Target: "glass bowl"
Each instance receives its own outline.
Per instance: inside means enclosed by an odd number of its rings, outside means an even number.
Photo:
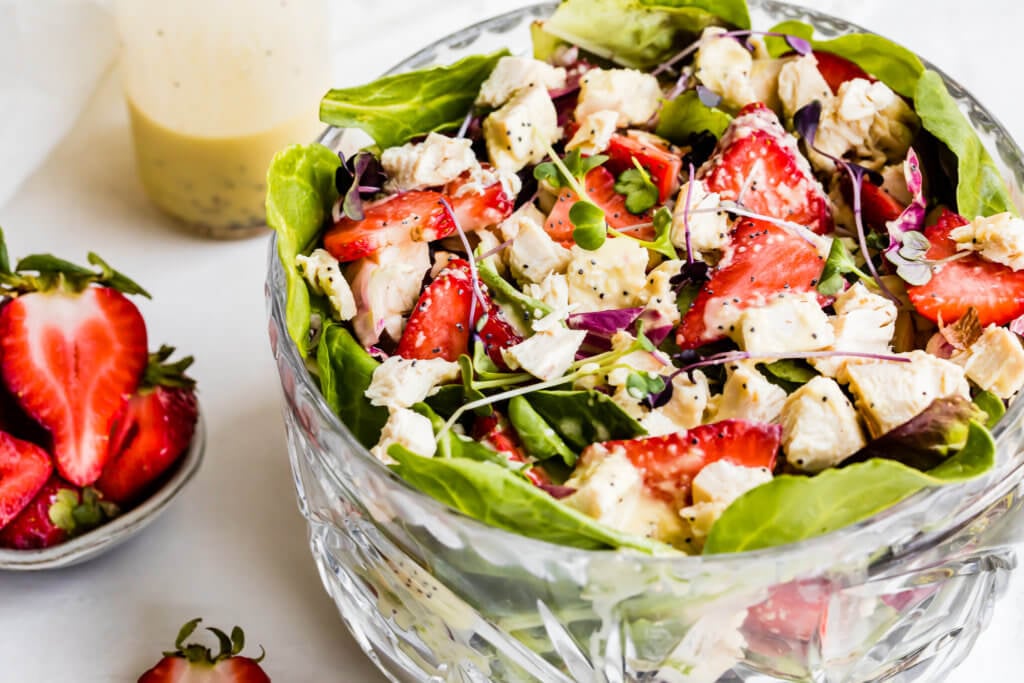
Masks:
[[[326,589],[361,648],[394,681],[682,682],[791,681],[842,682],[939,680],[963,659],[985,626],[1016,562],[1014,547],[1020,522],[1024,409],[1017,401],[995,431],[999,462],[991,475],[966,484],[922,492],[864,522],[799,544],[733,555],[655,558],[625,552],[577,550],[517,536],[467,518],[409,487],[367,452],[327,407],[285,328],[285,286],[272,241],[266,286],[270,340],[282,382],[289,453],[301,511],[308,521],[311,549]],[[395,66],[393,73],[508,46],[514,51],[528,51],[530,22],[553,11],[554,2],[519,9],[452,34]],[[1019,199],[1024,182],[1021,152],[1000,124],[960,86],[946,78],[951,91],[978,130]],[[863,29],[822,14],[771,0],[750,1],[755,27],[764,29],[785,18],[808,21],[827,37]],[[329,128],[320,141],[336,147],[342,131]]]

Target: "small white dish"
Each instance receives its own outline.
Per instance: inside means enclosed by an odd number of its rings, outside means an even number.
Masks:
[[[0,570],[29,571],[63,568],[87,561],[107,551],[135,535],[155,520],[193,477],[197,471],[204,456],[206,435],[204,422],[200,414],[193,438],[188,450],[164,484],[142,503],[104,525],[56,546],[37,550],[22,550],[0,549]]]

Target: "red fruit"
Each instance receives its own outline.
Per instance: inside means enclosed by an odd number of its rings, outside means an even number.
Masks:
[[[11,522],[0,531],[0,547],[24,550],[45,548],[62,543],[71,537],[94,528],[116,514],[116,507],[102,502],[95,491],[90,489],[83,491],[54,475],[49,479],[32,500]]]
[[[196,619],[184,624],[175,643],[176,651],[165,653],[163,658],[153,667],[141,675],[137,683],[270,683],[270,679],[260,666],[263,655],[256,659],[244,657],[239,654],[244,647],[244,633],[236,626],[229,636],[218,629],[212,628],[207,629],[215,634],[220,642],[220,652],[215,656],[209,648],[194,643],[186,645],[184,641],[192,634],[201,619]]]
[[[17,439],[4,432],[0,432],[0,529],[4,528],[26,508],[44,485],[52,473],[53,468],[49,457],[45,451],[36,445]]]
[[[862,216],[864,225],[877,231],[885,233],[887,222],[896,220],[907,207],[879,186],[864,178],[862,183],[861,200]],[[841,187],[844,197],[849,205],[853,206],[852,184],[848,175],[843,174]]]
[[[724,460],[739,466],[774,468],[776,456],[781,440],[781,426],[747,422],[742,420],[726,420],[718,423],[699,426],[688,431],[653,437],[643,437],[630,440],[604,442],[588,446],[580,457],[585,460],[599,453],[622,449],[632,464],[643,472],[645,485],[652,494],[680,507],[688,503],[691,481],[705,466],[715,461]]]
[[[957,321],[972,307],[978,311],[980,325],[1005,325],[1024,314],[1024,271],[1015,272],[1007,266],[985,260],[974,253],[965,257],[936,267],[929,282],[923,285],[907,287],[907,292],[912,304],[921,315],[937,323],[940,317],[947,324]],[[957,253],[956,243],[948,237],[951,231],[970,222],[946,209],[935,225],[927,228],[924,233],[932,245],[926,256],[931,260],[943,259]]]
[[[500,350],[520,342],[521,338],[504,318],[498,306],[485,295],[482,302],[478,297],[475,307],[472,277],[469,262],[455,258],[442,270],[431,284],[425,289],[410,316],[395,353],[404,358],[415,359],[443,358],[453,362],[461,355],[468,353],[470,336],[483,314],[487,312],[487,319],[479,332],[488,354],[497,365],[504,366]]]
[[[824,628],[827,618],[831,587],[825,580],[813,579],[782,584],[772,587],[766,600],[750,608],[742,630],[756,642],[769,642],[776,640],[788,645],[809,641],[816,632],[824,633]]]
[[[373,254],[390,245],[408,243],[414,241],[431,241],[445,237],[455,232],[455,224],[441,200],[445,196],[435,191],[410,191],[375,202],[364,208],[364,219],[358,222],[345,216],[326,232],[324,239],[324,248],[341,262],[353,261]]]
[[[0,309],[0,372],[5,383],[28,414],[50,432],[53,440],[53,455],[58,470],[65,479],[78,486],[87,486],[98,478],[109,457],[109,436],[113,420],[130,394],[135,391],[147,360],[147,336],[144,320],[136,307],[121,292],[105,287],[90,287],[79,293],[56,290],[23,294]]]
[[[611,227],[622,230],[635,226],[651,222],[649,211],[641,215],[633,215],[626,208],[624,195],[615,192],[614,188],[616,181],[615,176],[605,167],[598,167],[591,170],[587,175],[584,189],[592,202],[604,211],[606,220]],[[574,244],[573,233],[574,227],[569,218],[570,209],[579,199],[575,192],[568,188],[563,188],[560,193],[546,221],[544,229],[552,239],[566,246]],[[643,240],[647,237],[639,235]],[[653,235],[653,228],[649,233]]]
[[[643,134],[643,138],[631,135],[614,134],[605,153],[610,157],[605,166],[616,176],[626,170],[634,168],[634,158],[648,171],[652,180],[659,190],[659,201],[663,203],[669,199],[679,187],[679,177],[683,158],[671,151],[669,143],[651,134]]]
[[[724,338],[733,330],[725,324],[727,320],[735,320],[737,312],[752,306],[764,305],[769,298],[780,293],[800,293],[814,290],[825,264],[815,247],[798,236],[772,224],[754,220],[744,220],[734,229],[722,260],[713,271],[677,330],[677,342],[683,349],[693,349]]]
[[[489,416],[476,416],[472,431],[474,439],[500,453],[507,455],[511,462],[530,462],[521,445],[517,434],[504,416],[495,411]],[[541,486],[551,484],[550,478],[541,470],[535,467],[530,467],[525,470],[525,475],[534,485]]]
[[[171,365],[162,363],[174,352],[171,347],[162,347],[158,353],[152,355],[142,387],[126,404],[116,419],[112,432],[111,447],[112,457],[95,485],[107,499],[122,505],[133,503],[144,497],[155,483],[185,452],[191,442],[198,416],[198,406],[194,391],[194,381],[183,373],[192,362],[191,356]]]
[[[445,190],[459,225],[466,232],[471,232],[496,225],[510,216],[514,209],[514,198],[509,197],[500,183],[495,183],[485,188],[480,192],[471,191],[460,194],[459,189],[469,182],[468,175],[447,185]]]
[[[752,104],[743,109],[722,138],[714,155],[700,170],[699,177],[704,180],[710,191],[719,193],[723,200],[738,201],[749,211],[775,218],[795,222],[823,235],[833,230],[833,223],[825,191],[815,178],[809,164],[797,149],[796,140],[784,130],[775,114],[762,104]]]
[[[870,76],[856,64],[842,57],[831,53],[814,51],[818,64],[818,69],[834,94],[838,93],[840,86],[847,81],[857,79],[866,79],[873,82],[877,80]]]

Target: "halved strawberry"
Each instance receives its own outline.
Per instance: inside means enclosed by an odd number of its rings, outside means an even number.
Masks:
[[[15,438],[4,432],[0,432],[0,529],[4,528],[26,508],[48,480],[53,469],[49,456],[43,449],[35,445]]]
[[[883,233],[887,230],[886,223],[897,219],[905,209],[905,205],[891,195],[878,185],[865,178],[861,184],[861,202],[863,222],[865,226]],[[853,206],[853,187],[848,175],[844,173],[840,182],[843,195],[849,205]]]
[[[0,308],[0,375],[27,413],[49,431],[53,440],[53,455],[57,468],[65,479],[78,486],[87,486],[98,478],[109,457],[109,437],[113,419],[138,384],[147,360],[145,322],[135,305],[120,292],[107,287],[89,287],[79,292],[59,287],[54,289],[23,294]]]
[[[763,104],[756,103],[743,108],[724,135],[711,159],[700,169],[698,176],[705,181],[710,191],[719,193],[723,200],[738,201],[748,210],[774,218],[798,223],[820,234],[832,232],[833,224],[826,193],[813,174],[808,162],[799,152],[795,139],[784,130],[776,115]]]
[[[776,585],[769,589],[769,597],[764,601],[748,609],[748,613],[743,627],[744,635],[755,643],[763,644],[758,651],[786,648],[808,641],[817,633],[823,634],[828,612],[828,605],[833,589],[827,581],[820,579],[808,579]],[[774,640],[776,647],[770,647]],[[774,654],[769,651],[764,654]]]
[[[468,175],[448,184],[445,190],[459,225],[467,233],[493,226],[508,218],[514,212],[514,197],[510,197],[505,191],[501,183],[494,183],[486,187],[481,191],[461,191],[469,181]]]
[[[55,475],[50,478],[26,507],[7,525],[0,530],[0,547],[23,550],[46,548],[62,543],[74,536],[93,529],[117,514],[117,507],[101,500],[96,491],[90,488],[83,490],[70,484]]]
[[[510,461],[525,463],[529,461],[521,445],[517,434],[504,415],[495,411],[489,416],[477,416],[474,421],[472,433],[474,439],[500,453],[507,455]],[[550,478],[541,470],[535,467],[529,467],[524,472],[527,478],[536,485],[544,486],[552,484]]]
[[[733,231],[723,257],[685,315],[677,331],[676,341],[684,349],[693,349],[728,337],[742,310],[767,303],[769,298],[784,293],[800,293],[814,290],[825,263],[816,248],[797,235],[773,224],[755,220],[741,220]]]
[[[706,465],[722,459],[738,466],[774,468],[782,433],[781,426],[755,423],[739,420],[726,420],[716,423],[698,426],[686,432],[677,432],[669,435],[599,443],[587,447],[581,456],[583,461],[621,448],[632,464],[643,472],[645,485],[652,494],[679,507],[688,503],[691,481]]]
[[[218,638],[220,649],[216,655],[207,647],[197,643],[185,644],[185,640],[193,633],[201,619],[195,619],[183,625],[175,642],[175,650],[166,652],[161,660],[153,667],[142,674],[137,683],[270,683],[270,679],[260,666],[264,653],[256,659],[240,656],[245,644],[244,632],[237,626],[232,629],[230,636],[216,628],[207,628]]]
[[[652,134],[633,132],[633,134],[616,134],[612,136],[608,147],[605,152],[609,157],[605,165],[613,174],[617,175],[628,169],[635,168],[633,158],[649,172],[652,180],[659,190],[659,201],[665,203],[679,187],[679,177],[682,165],[682,158],[671,150],[670,143]]]
[[[111,440],[111,458],[95,485],[106,499],[122,505],[132,504],[143,498],[157,481],[185,452],[191,442],[198,417],[198,406],[194,391],[194,381],[183,373],[193,360],[187,357],[175,363],[165,363],[174,350],[166,346],[151,356],[142,384],[136,394],[129,399],[115,420]]]
[[[499,307],[485,295],[473,305],[473,282],[469,263],[462,259],[453,259],[426,288],[409,317],[396,351],[402,358],[419,359],[443,358],[452,362],[468,352],[470,335],[483,314],[488,314],[479,334],[489,355],[499,366],[504,366],[500,350],[523,340],[504,318]]]
[[[455,223],[441,201],[444,195],[433,191],[410,191],[383,199],[364,207],[364,220],[356,221],[344,216],[324,234],[324,248],[341,262],[353,261],[371,255],[392,244],[403,244],[414,241],[431,241],[445,237],[455,232]]]
[[[584,188],[591,201],[604,211],[606,220],[611,227],[622,230],[627,230],[633,226],[651,223],[651,216],[649,212],[639,215],[632,214],[626,208],[624,195],[615,192],[614,188],[616,181],[615,176],[607,169],[602,166],[593,169],[586,175]],[[579,199],[575,192],[568,188],[563,188],[560,192],[555,204],[547,218],[544,229],[552,239],[566,246],[570,246],[575,243],[573,237],[574,227],[569,218],[570,209]],[[653,235],[653,228],[648,235],[637,235],[643,240]]]
[[[862,68],[849,60],[831,53],[819,51],[815,51],[814,55],[818,63],[818,69],[834,94],[838,93],[841,85],[847,81],[860,78],[872,81],[876,80],[865,72]]]
[[[957,321],[972,307],[977,310],[980,324],[986,326],[991,324],[1004,325],[1024,314],[1024,271],[1016,272],[1004,265],[988,261],[975,254],[935,267],[930,281],[923,285],[907,287],[907,292],[912,304],[921,315],[935,322],[940,318],[947,324]],[[932,245],[926,256],[930,260],[944,259],[957,253],[956,243],[948,237],[951,231],[970,222],[964,218],[946,209],[935,225],[926,228],[924,233]]]

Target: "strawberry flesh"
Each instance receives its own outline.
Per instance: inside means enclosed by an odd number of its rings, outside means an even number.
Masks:
[[[761,103],[746,106],[731,124],[711,159],[700,169],[698,176],[705,181],[709,191],[718,193],[722,200],[737,201],[750,211],[773,218],[800,224],[819,234],[832,232],[833,222],[825,191],[814,176],[809,164],[797,148],[795,139],[784,130],[776,115]]]
[[[0,529],[4,528],[16,518],[31,502],[50,477],[53,467],[48,454],[38,446],[15,438],[4,432],[0,432]]]
[[[364,219],[358,222],[345,216],[326,232],[324,239],[324,249],[341,262],[353,261],[373,254],[388,246],[405,244],[415,241],[431,241],[445,237],[455,232],[455,224],[442,202],[444,195],[433,191],[410,191],[375,202],[364,208]]]
[[[155,666],[147,671],[138,679],[138,683],[270,683],[271,679],[253,659],[236,655],[212,665],[203,662],[191,663],[185,657],[173,656],[166,656]]]
[[[136,388],[148,360],[146,326],[138,309],[121,293],[107,287],[91,287],[78,294],[56,291],[25,294],[9,302],[0,311],[0,374],[25,411],[50,432],[53,442],[53,455],[58,470],[65,479],[78,486],[88,486],[98,478],[109,457],[109,437],[113,420],[127,398]]]
[[[47,548],[64,542],[69,538],[69,532],[55,524],[50,515],[51,507],[56,503],[58,494],[63,488],[78,493],[78,489],[56,476],[52,476],[44,485],[26,507],[8,524],[0,530],[0,547],[23,550]]]
[[[772,296],[813,291],[824,268],[824,260],[815,248],[800,237],[776,225],[755,220],[742,220],[734,230],[722,260],[713,271],[678,327],[676,341],[684,349],[693,349],[725,338],[734,332],[734,325],[742,310],[755,306],[764,306]]]
[[[514,209],[514,198],[509,197],[500,183],[494,183],[478,191],[462,191],[469,181],[468,177],[463,177],[446,186],[446,192],[459,226],[467,233],[490,227],[500,223],[511,215]]]
[[[95,485],[105,498],[121,505],[128,505],[144,498],[158,481],[185,452],[191,442],[198,416],[198,405],[192,389],[159,386],[135,395],[127,402],[115,421],[111,444],[112,456]]]
[[[980,325],[1005,325],[1024,314],[1024,271],[1016,272],[1004,265],[988,261],[974,253],[934,268],[932,277],[925,285],[907,287],[908,297],[919,314],[936,323],[940,318],[947,324],[957,321],[972,307],[977,309]],[[947,210],[940,217],[936,224],[927,228],[924,234],[932,244],[926,256],[930,260],[944,259],[957,253],[956,243],[948,236],[953,229],[970,223],[966,219]]]

